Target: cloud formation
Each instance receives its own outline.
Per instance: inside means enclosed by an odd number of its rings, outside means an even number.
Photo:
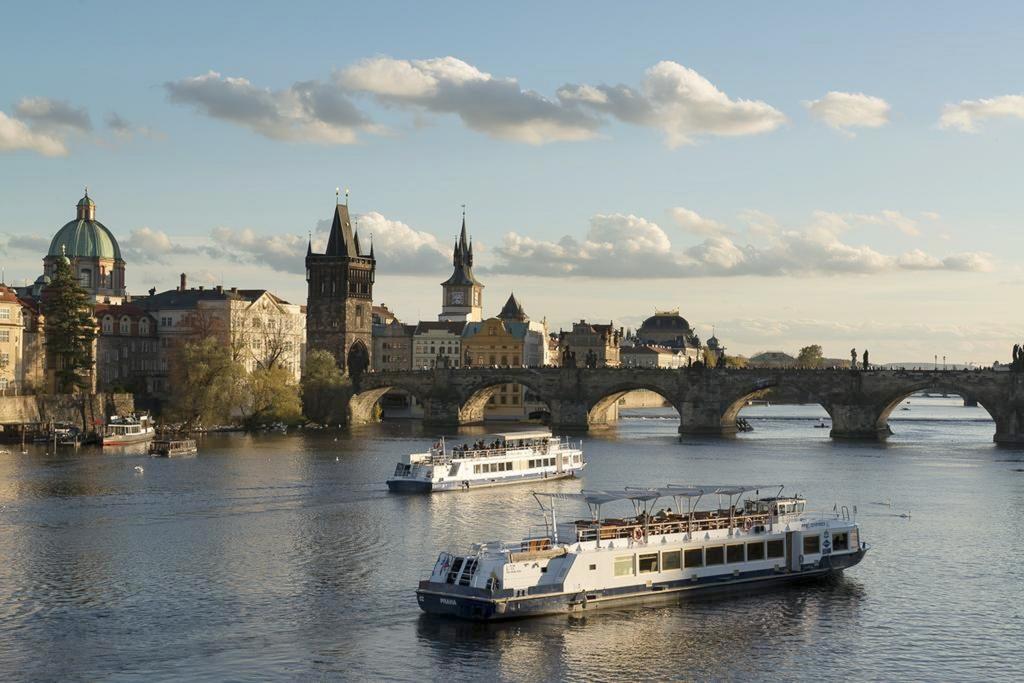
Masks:
[[[558,141],[584,140],[595,136],[600,123],[597,118],[584,112],[578,107],[547,98],[530,90],[523,89],[515,78],[496,78],[457,58],[449,57],[421,60],[403,60],[384,57],[365,59],[336,73],[336,81],[349,90],[371,94],[385,104],[422,109],[429,112],[456,114],[468,128],[496,138],[537,145]]]
[[[821,99],[803,102],[813,117],[825,123],[829,126],[852,137],[854,135],[850,128],[877,128],[885,125],[889,122],[890,106],[884,99],[862,93],[854,93],[830,91]]]
[[[224,76],[212,70],[205,74],[165,83],[164,87],[171,102],[191,106],[207,116],[240,125],[270,139],[325,144],[351,144],[357,141],[358,131],[369,128],[369,122],[337,87],[315,81],[298,82],[286,89],[276,91],[255,86],[248,79]]]
[[[939,127],[945,129],[955,129],[964,132],[974,133],[979,131],[979,124],[987,120],[998,118],[1011,118],[1024,119],[1024,95],[1005,95],[993,98],[974,100],[964,100],[955,104],[948,104],[944,106],[939,122]]]
[[[118,139],[126,141],[138,136],[154,139],[161,139],[165,136],[161,133],[147,126],[133,124],[115,112],[109,112],[104,121],[107,127]]]
[[[14,113],[17,118],[26,122],[35,131],[48,134],[61,134],[69,132],[89,133],[92,129],[92,124],[88,113],[84,107],[75,107],[66,101],[42,97],[22,98],[15,106]]]
[[[683,207],[674,207],[669,210],[669,214],[675,224],[684,231],[695,235],[704,236],[716,236],[720,234],[725,230],[724,226],[716,221],[701,216],[696,212]]]
[[[693,144],[702,136],[737,136],[757,134],[772,131],[786,122],[786,116],[765,102],[730,98],[698,72],[672,61],[662,61],[647,70],[639,88],[622,85],[591,85],[567,84],[558,90],[558,97],[564,104],[572,103],[594,111],[610,115],[623,122],[654,128],[663,132],[670,148]]]
[[[0,152],[31,151],[50,157],[67,155],[68,150],[63,139],[54,135],[35,132],[24,122],[0,112]]]
[[[816,212],[808,225],[798,229],[785,229],[758,216],[762,231],[750,235],[763,238],[761,243],[741,243],[723,234],[711,234],[698,244],[676,246],[657,224],[637,216],[617,214],[594,216],[583,240],[567,235],[557,240],[539,240],[513,232],[507,234],[503,244],[495,250],[497,261],[489,270],[498,273],[605,278],[671,278],[757,276],[767,277],[881,273],[885,272],[935,270],[983,272],[993,268],[990,255],[977,252],[955,254],[940,258],[915,250],[896,256],[884,254],[869,246],[846,243],[840,236],[851,228],[851,222],[838,213]],[[901,225],[902,213],[883,214],[857,214],[854,220],[875,219]]]

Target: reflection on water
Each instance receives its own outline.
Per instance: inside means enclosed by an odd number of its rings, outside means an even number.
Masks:
[[[894,435],[887,444],[833,442],[814,425],[824,413],[818,406],[752,406],[742,411],[756,429],[733,441],[678,438],[676,416],[656,410],[585,438],[585,479],[545,483],[547,491],[693,481],[781,481],[819,508],[857,504],[865,540],[875,546],[863,563],[838,580],[744,595],[487,625],[422,617],[412,592],[442,548],[464,548],[473,541],[520,536],[540,521],[527,486],[428,496],[390,496],[382,482],[396,462],[429,439],[415,423],[384,424],[339,437],[325,434],[206,437],[196,459],[148,459],[143,454],[83,451],[0,455],[0,678],[226,679],[295,678],[574,680],[773,678],[966,679],[1015,677],[1024,625],[1024,554],[1019,513],[1024,495],[1024,454],[992,446],[992,422],[953,399],[911,399],[910,410],[893,413]]]

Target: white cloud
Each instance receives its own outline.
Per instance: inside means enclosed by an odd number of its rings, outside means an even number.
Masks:
[[[384,103],[415,108],[431,112],[456,114],[469,128],[496,138],[537,145],[558,141],[582,140],[594,137],[600,122],[575,106],[567,105],[522,88],[515,78],[496,78],[459,59],[450,57],[421,60],[401,60],[388,57],[377,57],[363,60],[336,73],[336,81],[347,89],[371,94]]]
[[[450,264],[450,250],[441,244],[437,237],[430,233],[414,229],[402,222],[388,219],[378,212],[370,212],[356,217],[362,248],[368,252],[371,238],[378,261],[378,269],[381,274],[434,274],[443,275]]]
[[[715,236],[721,234],[725,227],[716,221],[702,217],[696,212],[683,207],[674,207],[669,210],[670,216],[677,226],[689,233],[704,236]]]
[[[27,122],[34,130],[44,133],[56,134],[74,131],[86,133],[92,131],[92,125],[90,117],[84,107],[75,107],[66,101],[43,97],[22,98],[15,106],[14,113],[17,118]]]
[[[137,136],[154,139],[163,139],[165,136],[161,133],[147,126],[133,124],[115,112],[109,112],[105,118],[105,123],[110,131],[114,133],[117,138],[127,141]]]
[[[721,232],[690,246],[672,244],[665,232],[656,224],[639,217],[618,215],[595,215],[583,240],[567,235],[555,241],[536,239],[516,233],[508,233],[502,246],[495,250],[497,260],[491,271],[501,273],[546,276],[567,275],[600,278],[677,278],[743,276],[803,276],[930,270],[984,272],[993,269],[991,257],[985,253],[970,252],[938,258],[917,250],[898,256],[887,255],[869,246],[848,243],[841,238],[852,227],[845,216],[831,212],[818,211],[813,214],[810,223],[798,229],[784,229],[771,220],[772,231],[760,231],[764,243],[738,243]],[[878,221],[901,226],[902,213],[895,216],[881,214],[854,214],[857,219],[876,217]],[[770,222],[762,215],[757,215],[761,225]]]
[[[174,243],[164,231],[144,226],[132,230],[129,234],[128,238],[120,241],[123,255],[128,262],[145,262],[166,263],[171,256],[185,254],[195,254],[197,250]]]
[[[324,144],[351,144],[357,141],[357,134],[361,130],[375,129],[337,87],[313,81],[299,82],[284,90],[275,91],[255,86],[246,78],[228,77],[211,71],[205,74],[165,83],[164,86],[172,102],[192,106],[205,115],[247,127],[259,134],[271,139]]]
[[[1011,118],[1024,119],[1024,95],[1006,95],[993,98],[974,100],[964,100],[955,104],[948,104],[944,106],[939,122],[939,127],[945,129],[955,129],[965,132],[978,132],[980,123],[987,120],[997,118]]]
[[[669,147],[693,144],[702,136],[744,136],[772,131],[787,121],[781,112],[762,101],[732,99],[696,71],[672,61],[662,61],[648,69],[638,90],[625,85],[590,85],[568,84],[559,89],[557,94],[562,102],[592,109],[597,112],[608,114],[624,122],[658,129],[664,133]]]
[[[895,228],[900,231],[909,236],[917,236],[921,234],[916,221],[898,211],[885,209],[875,214],[853,214],[854,218],[865,223]]]
[[[804,102],[811,115],[835,129],[852,136],[851,128],[877,128],[885,125],[889,122],[890,106],[884,99],[862,93],[853,93],[830,91],[821,99]]]
[[[63,140],[56,136],[34,132],[23,122],[0,111],[0,152],[10,152],[23,150],[36,152],[45,156],[67,156],[68,150]]]

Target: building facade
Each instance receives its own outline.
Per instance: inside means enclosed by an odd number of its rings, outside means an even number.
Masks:
[[[439,364],[443,367],[458,368],[463,366],[462,339],[462,334],[467,323],[452,321],[421,321],[416,327],[413,339],[413,351],[412,368],[417,369],[437,368]]]
[[[612,323],[606,324],[587,323],[584,319],[577,323],[573,323],[572,330],[560,332],[559,345],[562,366],[573,365],[577,367],[616,367],[620,365],[620,344],[623,338],[622,328],[616,328]]]
[[[360,250],[358,235],[352,231],[347,200],[345,204],[337,203],[326,249],[323,254],[314,254],[310,240],[305,261],[307,286],[306,327],[308,350],[322,349],[331,353],[342,371],[354,377],[372,367],[372,295],[375,276],[375,259],[372,243],[368,254]]]
[[[0,395],[21,393],[23,389],[25,371],[24,364],[24,329],[23,307],[15,292],[4,285],[0,285]]]
[[[94,310],[97,326],[96,350],[95,354],[97,385],[98,391],[126,391],[143,394],[153,394],[158,368],[159,345],[156,319],[139,306],[131,304],[97,304]]]
[[[402,370],[413,370],[413,336],[416,326],[408,325],[402,323],[393,317],[388,324],[373,325],[373,367],[375,371]]]
[[[450,322],[478,322],[482,320],[482,294],[484,286],[473,275],[473,249],[472,242],[467,240],[465,216],[463,216],[461,233],[453,249],[453,272],[449,279],[442,283],[442,310],[439,316],[439,321]]]
[[[76,218],[63,226],[52,238],[47,254],[43,259],[45,277],[53,277],[57,260],[64,257],[69,259],[72,270],[78,277],[80,284],[95,302],[114,304],[123,303],[126,295],[125,266],[117,241],[109,229],[96,219],[96,204],[88,195],[87,188],[85,194],[76,206]]]

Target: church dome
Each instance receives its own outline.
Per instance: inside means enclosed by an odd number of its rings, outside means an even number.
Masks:
[[[62,256],[84,258],[107,258],[117,260],[123,260],[117,241],[108,228],[95,219],[95,204],[86,192],[85,196],[78,202],[76,219],[64,225],[52,239],[48,252],[48,256]]]
[[[680,316],[677,310],[670,311],[657,311],[654,316],[648,318],[642,323],[641,330],[659,331],[663,331],[667,332],[672,331],[686,332],[690,331],[690,325],[684,318]]]

